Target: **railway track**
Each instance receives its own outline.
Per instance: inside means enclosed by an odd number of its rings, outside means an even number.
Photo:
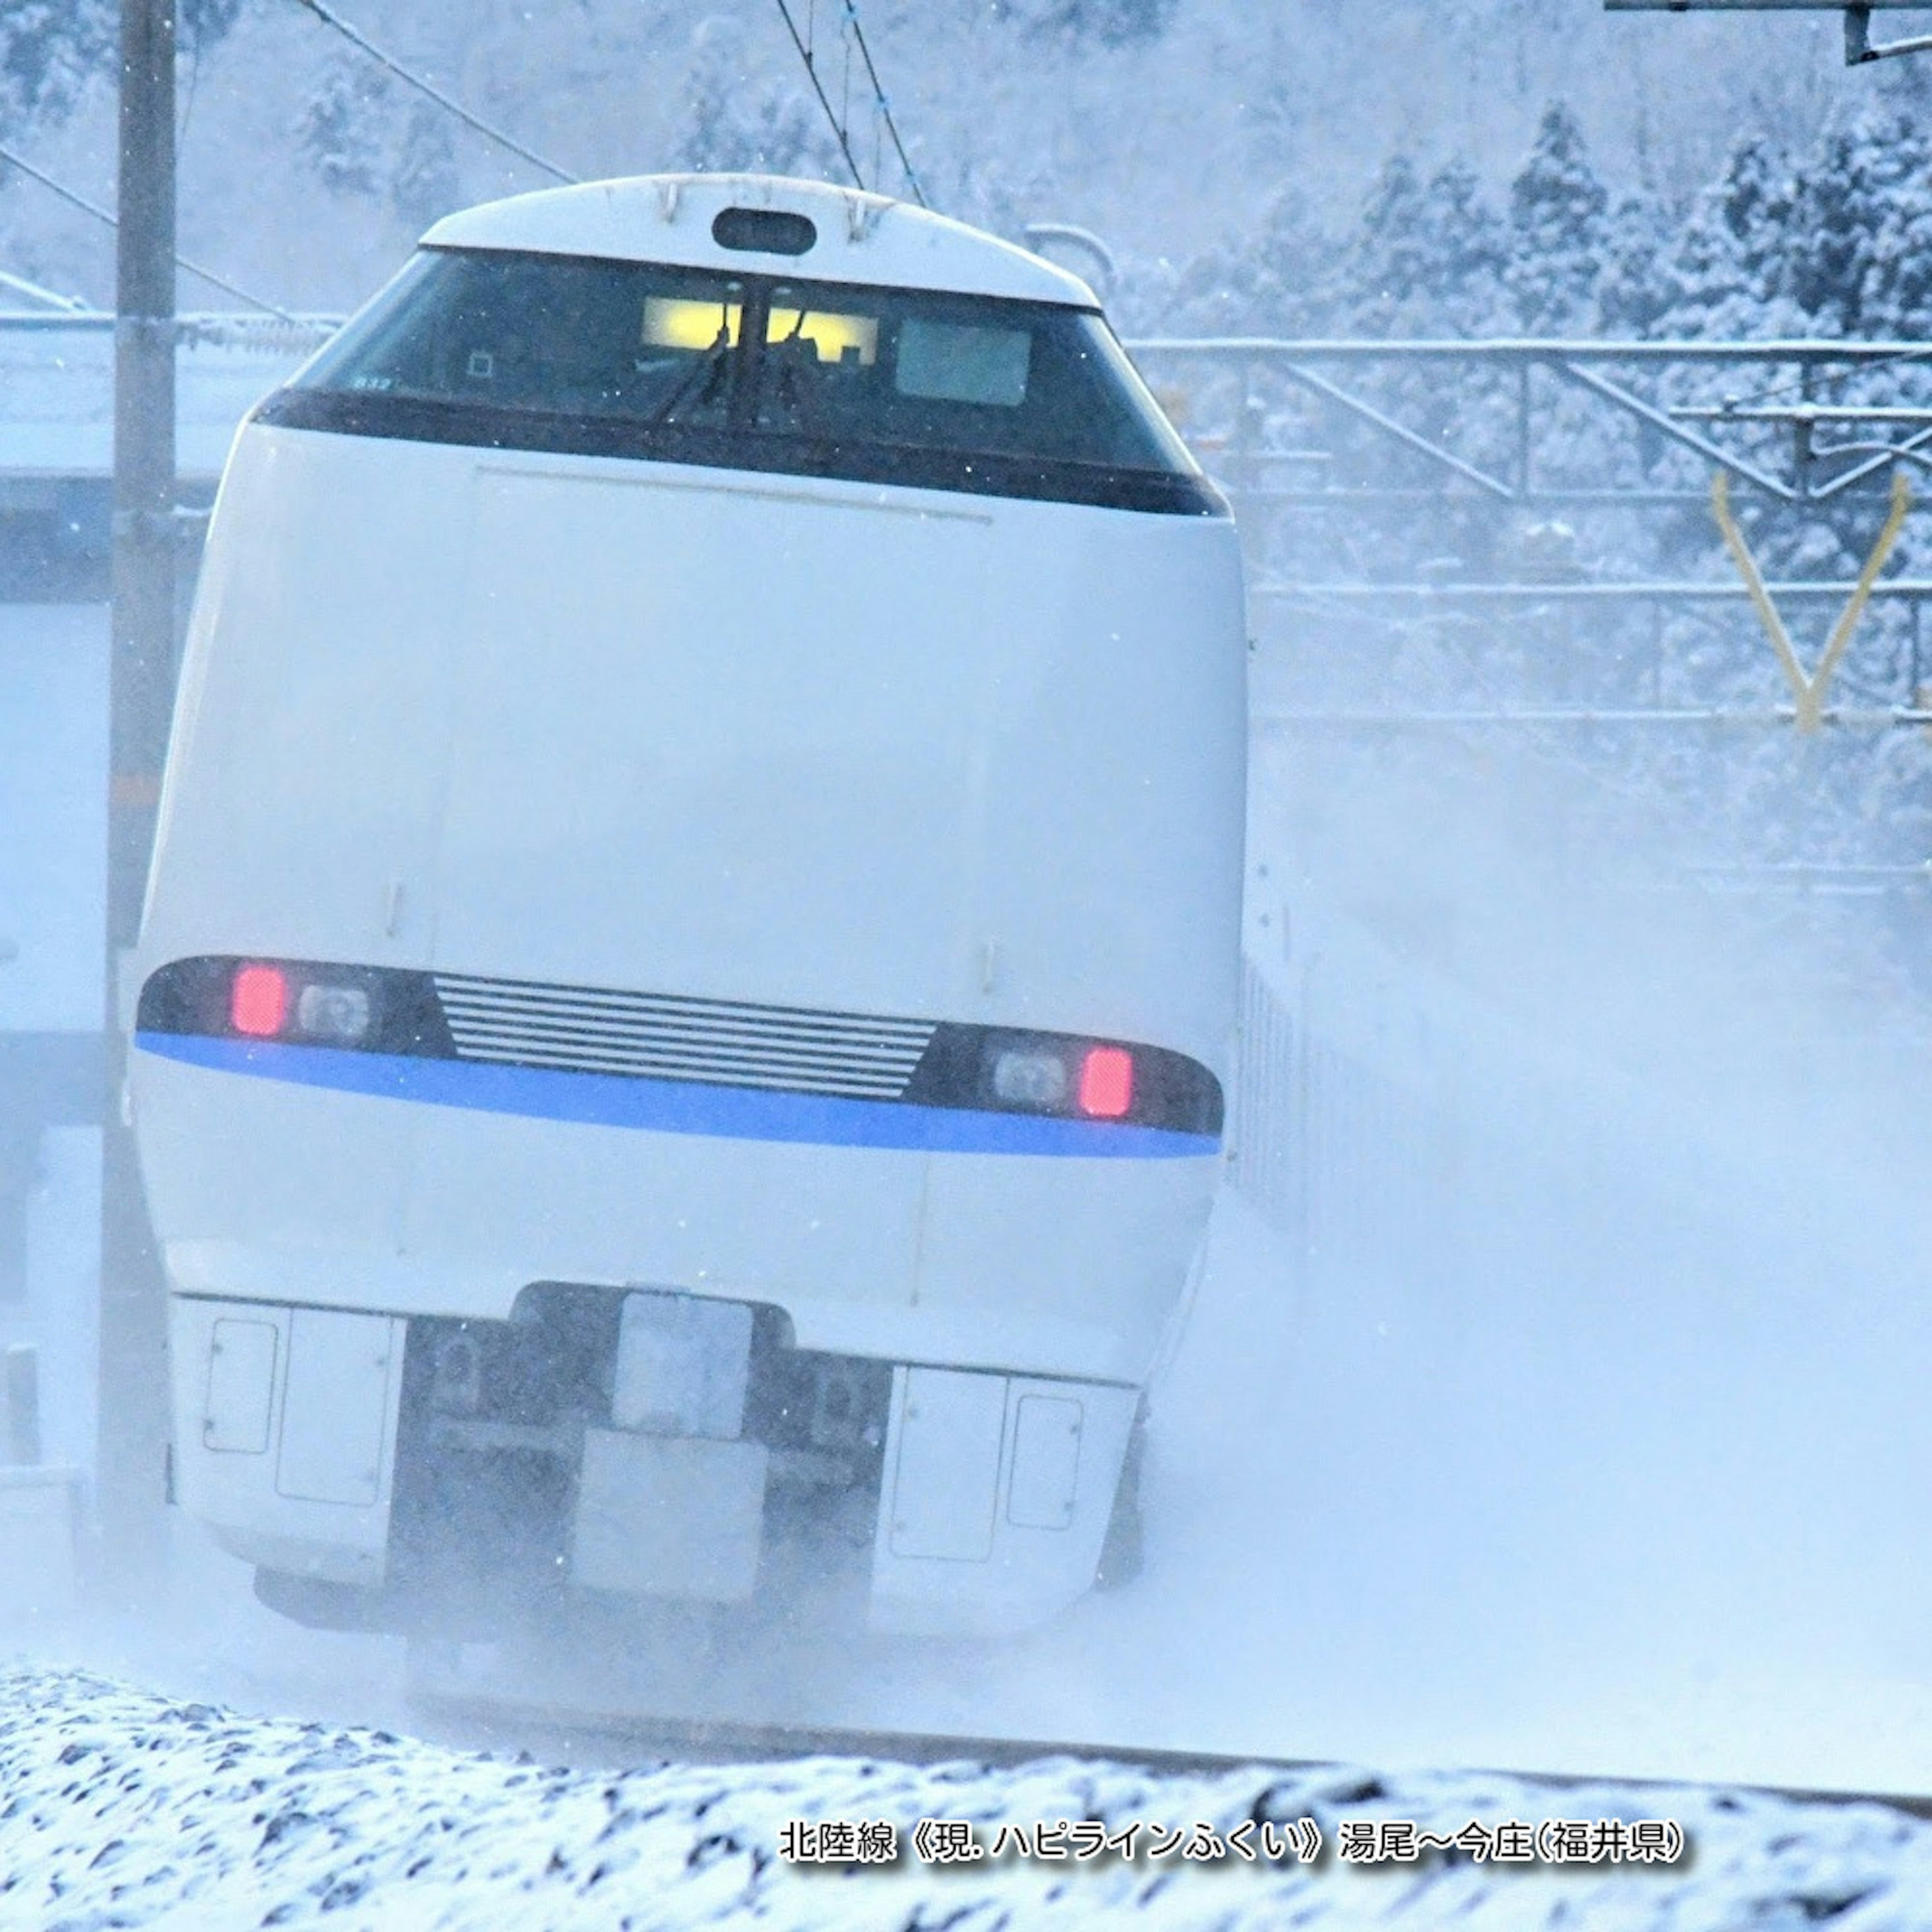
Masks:
[[[1334,1761],[1273,1754],[1195,1751],[1111,1742],[1009,1737],[848,1726],[800,1726],[606,1712],[468,1691],[424,1688],[410,1696],[434,1741],[450,1747],[526,1752],[544,1761],[628,1768],[643,1760],[726,1765],[820,1756],[869,1760],[916,1766],[963,1762],[1001,1768],[1061,1759],[1125,1765],[1160,1776],[1210,1775],[1256,1768],[1302,1772],[1330,1766]],[[1920,1820],[1932,1820],[1932,1794],[1645,1778],[1614,1773],[1559,1773],[1513,1768],[1475,1767],[1476,1772],[1554,1792],[1576,1790],[1738,1791],[1802,1804],[1876,1804]]]

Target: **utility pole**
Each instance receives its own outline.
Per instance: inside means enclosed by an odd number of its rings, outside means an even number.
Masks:
[[[175,0],[122,0],[116,346],[110,754],[107,824],[105,1034],[98,1496],[104,1586],[117,1602],[158,1580],[164,1561],[164,1461],[168,1432],[166,1290],[121,1102],[126,1064],[122,964],[137,936],[172,702],[176,641]]]

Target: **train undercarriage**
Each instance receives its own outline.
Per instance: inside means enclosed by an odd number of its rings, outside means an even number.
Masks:
[[[382,1315],[176,1298],[177,1489],[230,1550],[257,1565],[256,1594],[274,1610],[308,1624],[470,1642],[554,1628],[580,1612],[677,1604],[716,1618],[772,1613],[810,1629],[994,1635],[1036,1624],[1102,1579],[1119,1581],[1136,1561],[1142,1407],[1136,1390],[1112,1385],[882,1361],[798,1348],[780,1308],[682,1294],[541,1283],[524,1291],[508,1321]]]

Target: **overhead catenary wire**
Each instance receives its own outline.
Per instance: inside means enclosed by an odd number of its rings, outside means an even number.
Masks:
[[[58,312],[74,314],[88,314],[96,313],[92,304],[82,298],[49,289],[28,278],[0,269],[0,286]]]
[[[526,160],[560,183],[574,186],[581,179],[481,117],[379,46],[321,0],[294,0],[294,4],[308,11],[404,84],[424,96],[476,132]]]
[[[1810,376],[1791,379],[1762,388],[1748,397],[1733,400],[1726,405],[1726,412],[1762,406],[1795,393],[1808,399],[1808,388],[1814,386],[1834,386],[1872,371],[1922,361],[1932,357],[1932,344],[1914,347],[1834,371],[1813,372]]]
[[[111,211],[74,190],[4,144],[0,144],[0,160],[20,171],[65,202],[110,228],[118,229],[118,217]],[[282,307],[254,294],[178,253],[173,258],[178,267],[252,307],[286,321],[294,322],[299,319]]]
[[[857,14],[854,0],[842,0],[848,45],[845,113],[835,111],[820,76],[812,37],[801,33],[788,0],[774,1],[855,184],[862,190],[869,188],[852,148],[850,136],[850,46],[856,45],[873,96],[874,113],[890,137],[914,201],[922,208],[930,207],[902,141]]]
[[[875,66],[856,11],[856,0],[843,0],[844,13],[873,89],[878,113],[892,143],[915,200],[922,208],[929,206],[906,151]]]
[[[812,47],[800,34],[786,0],[774,0],[806,72],[807,76],[842,154],[854,184],[862,190],[867,185],[850,146],[846,126],[833,109],[818,75]]]

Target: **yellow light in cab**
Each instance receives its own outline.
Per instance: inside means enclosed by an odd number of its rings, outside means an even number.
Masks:
[[[858,362],[869,367],[876,358],[878,324],[875,318],[820,311],[806,311],[802,325],[799,310],[774,308],[770,313],[766,340],[772,341],[787,340],[795,334],[815,345],[819,361],[836,362],[842,360],[847,350],[856,350]]]
[[[742,311],[741,304],[652,296],[645,300],[642,338],[647,346],[707,350],[717,341],[722,322],[734,347],[739,340]],[[852,350],[862,365],[870,366],[876,358],[878,324],[876,318],[820,311],[801,311],[794,308],[774,308],[770,313],[766,339],[776,343],[796,336],[812,344],[820,362],[838,362]]]
[[[709,350],[717,341],[722,322],[733,346],[738,342],[742,311],[741,304],[651,296],[645,299],[642,335],[646,345],[698,350]]]

